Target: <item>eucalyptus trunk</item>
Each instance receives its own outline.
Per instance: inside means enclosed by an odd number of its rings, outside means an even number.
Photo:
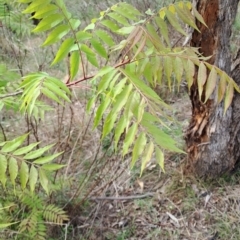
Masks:
[[[204,94],[200,102],[196,80],[197,72],[194,83],[190,91],[190,97],[192,104],[192,116],[188,130],[186,134],[186,139],[188,155],[188,170],[192,171],[202,177],[216,177],[233,169],[240,158],[240,95],[235,93],[231,106],[224,115],[223,104],[216,105],[215,95],[203,105],[204,98]],[[208,27],[208,28],[198,22],[198,27],[201,32],[195,31],[192,33],[191,46],[199,48],[199,51],[205,56],[212,56],[208,62],[215,65],[226,72],[229,75],[240,85],[240,68],[237,60],[233,63],[230,51],[230,46],[231,30],[236,14],[239,0],[195,0],[197,10],[199,11]],[[240,63],[240,53],[238,58]]]

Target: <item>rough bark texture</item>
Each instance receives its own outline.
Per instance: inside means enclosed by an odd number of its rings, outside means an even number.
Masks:
[[[223,104],[216,106],[214,99],[209,99],[205,105],[199,99],[197,85],[195,80],[190,92],[190,97],[192,104],[192,118],[186,135],[186,139],[188,150],[188,167],[193,171],[200,176],[207,176],[214,177],[233,169],[240,156],[240,136],[239,132],[240,126],[240,99],[239,94],[235,94],[232,107],[229,108],[225,115],[223,113]],[[231,71],[231,61],[230,47],[231,27],[236,15],[237,7],[239,0],[196,0],[196,7],[203,17],[208,27],[198,23],[201,33],[194,31],[192,37],[191,46],[199,48],[201,53],[205,56],[214,56],[208,61],[225,71],[234,78],[234,80],[240,83],[240,75],[239,66],[235,68]],[[205,100],[203,95],[202,100]]]

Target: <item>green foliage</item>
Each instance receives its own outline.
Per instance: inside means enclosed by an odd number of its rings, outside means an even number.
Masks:
[[[11,183],[12,185],[13,192],[8,194],[7,200],[12,197],[12,201],[10,204],[6,202],[7,206],[0,208],[1,215],[6,215],[7,218],[1,218],[0,221],[1,227],[4,228],[20,223],[19,228],[20,233],[28,232],[28,236],[35,237],[38,239],[45,239],[46,229],[44,221],[51,222],[58,224],[63,224],[63,221],[67,220],[67,217],[64,211],[56,206],[43,203],[43,198],[39,198],[36,194],[37,188],[41,186],[48,195],[51,191],[51,185],[47,176],[47,172],[52,172],[64,167],[64,165],[53,163],[53,160],[62,153],[58,153],[49,155],[45,153],[54,146],[51,145],[40,148],[38,143],[31,143],[26,146],[22,146],[25,140],[29,136],[26,134],[10,141],[2,142],[1,144],[0,157],[0,181],[4,191],[11,188]],[[15,216],[16,213],[7,209],[18,206],[20,201],[20,208],[28,208],[26,214]],[[19,221],[15,221],[19,216]],[[9,222],[6,221],[8,218]]]
[[[188,36],[182,27],[181,22],[199,31],[196,25],[195,20],[205,24],[202,17],[189,2],[179,2],[159,10],[157,14],[150,13],[151,17],[145,16],[132,6],[126,3],[119,3],[101,12],[99,18],[92,19],[91,23],[82,30],[78,30],[82,23],[78,19],[74,19],[66,8],[62,0],[56,1],[55,3],[43,1],[34,2],[23,0],[18,2],[31,2],[23,13],[33,13],[35,18],[41,19],[40,23],[33,31],[34,33],[47,32],[48,36],[43,45],[47,46],[56,43],[61,43],[51,65],[58,63],[70,55],[70,79],[69,86],[91,78],[93,82],[99,81],[95,94],[88,106],[90,110],[94,102],[100,99],[94,120],[94,127],[98,127],[103,117],[104,119],[102,138],[106,137],[109,133],[114,132],[116,150],[121,136],[124,135],[122,153],[123,157],[134,149],[131,166],[133,166],[138,158],[142,158],[141,173],[156,150],[155,156],[159,164],[163,169],[163,151],[159,149],[181,152],[176,146],[176,142],[163,132],[164,122],[168,117],[165,112],[168,107],[153,89],[157,86],[161,86],[163,77],[167,80],[170,91],[175,77],[179,86],[185,78],[190,88],[194,82],[195,69],[198,67],[197,83],[200,101],[206,102],[212,95],[216,87],[218,102],[224,99],[226,112],[232,100],[234,88],[240,90],[233,80],[218,68],[207,63],[208,58],[202,56],[197,49],[172,47],[168,28],[170,24],[176,31],[185,36]],[[23,100],[22,106],[31,114],[34,103],[41,92],[56,102],[60,102],[59,97],[65,100],[69,100],[66,94],[67,90],[62,84],[56,87],[57,80],[53,83],[51,78],[42,73],[38,73],[27,76],[21,86],[25,88],[22,96]],[[113,67],[109,66],[101,67],[101,59],[107,59],[114,54],[120,55]],[[94,76],[85,76],[84,59],[99,71]],[[73,80],[77,74],[79,61],[82,68],[83,76],[81,80]],[[117,44],[113,39],[114,34],[124,39]],[[219,78],[221,78],[221,84],[217,84]],[[49,80],[49,84],[44,83]]]
[[[0,164],[1,168],[0,173],[0,181],[5,189],[6,180],[9,175],[12,184],[16,188],[16,181],[19,176],[19,184],[22,190],[26,188],[28,183],[31,192],[33,193],[35,191],[36,185],[39,182],[48,195],[50,190],[49,188],[48,179],[46,176],[46,171],[55,171],[65,166],[51,162],[62,153],[55,153],[57,154],[43,156],[47,151],[53,147],[53,145],[46,146],[35,150],[34,148],[40,144],[38,143],[33,143],[26,146],[22,147],[21,146],[29,134],[25,134],[10,141],[0,143],[2,147],[0,151]]]
[[[65,106],[65,102],[71,102],[71,94],[70,87],[84,81],[91,80],[93,91],[93,95],[89,102],[87,107],[89,111],[94,107],[96,109],[92,127],[96,128],[102,125],[102,140],[113,135],[115,152],[120,149],[122,156],[132,155],[130,167],[133,168],[139,158],[141,162],[141,175],[150,160],[154,158],[164,172],[164,151],[171,151],[184,153],[166,131],[167,123],[171,117],[167,114],[169,107],[155,91],[156,87],[161,87],[165,81],[170,91],[176,81],[179,88],[182,82],[186,81],[189,89],[194,83],[198,88],[200,101],[204,103],[216,96],[217,102],[224,101],[224,107],[225,113],[232,102],[234,89],[240,91],[237,85],[224,71],[206,62],[210,57],[203,57],[196,48],[178,47],[172,44],[170,31],[170,27],[183,36],[188,36],[183,27],[184,23],[198,31],[195,21],[205,24],[201,16],[190,2],[177,2],[161,9],[156,14],[148,10],[145,15],[128,3],[121,2],[101,12],[99,17],[92,19],[89,25],[83,27],[80,19],[74,19],[62,0],[18,0],[26,15],[41,21],[32,31],[33,34],[46,34],[46,39],[42,42],[42,47],[47,48],[54,46],[55,54],[51,64],[53,66],[67,60],[68,64],[69,79],[64,83],[60,80],[44,72],[33,72],[21,77],[0,64],[0,110],[9,105],[14,104],[17,111],[25,116],[43,119],[44,112],[50,109],[39,100],[43,95],[54,103]],[[1,228],[16,228],[23,237],[25,233],[32,238],[46,239],[46,232],[45,221],[61,224],[68,219],[65,213],[61,208],[54,205],[45,203],[44,191],[48,196],[51,192],[51,173],[55,172],[65,166],[52,161],[62,153],[46,154],[54,145],[48,145],[40,148],[40,142],[23,144],[28,135],[26,134],[12,140],[0,143],[0,180],[3,190],[14,189],[0,209],[2,216],[0,224]],[[2,6],[9,1],[0,1],[0,16],[5,17],[11,13],[11,9],[6,13]],[[9,89],[11,75],[15,80],[15,86]],[[86,65],[91,65],[92,75],[88,75]],[[22,209],[22,213],[16,213],[15,209]]]

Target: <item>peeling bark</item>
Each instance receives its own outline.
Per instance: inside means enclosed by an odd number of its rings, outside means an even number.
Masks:
[[[240,136],[239,132],[240,126],[240,99],[239,94],[235,94],[232,105],[224,115],[223,104],[217,105],[214,96],[204,104],[204,93],[200,101],[199,98],[196,78],[197,72],[196,73],[194,83],[190,90],[190,97],[192,104],[192,118],[187,132],[185,137],[187,145],[188,157],[188,163],[186,169],[191,171],[202,177],[215,177],[233,169],[240,156]],[[196,0],[196,7],[202,16],[208,27],[208,28],[198,22],[197,25],[201,32],[194,31],[192,35],[191,46],[199,48],[199,51],[205,56],[212,56],[208,62],[215,65],[223,70],[228,74],[233,77],[236,82],[240,81],[240,72],[239,68],[234,68],[231,72],[231,61],[230,47],[231,27],[236,15],[237,7],[239,0]]]

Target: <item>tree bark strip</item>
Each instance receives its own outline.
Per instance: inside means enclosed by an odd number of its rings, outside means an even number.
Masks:
[[[240,99],[239,94],[235,94],[232,105],[224,115],[223,103],[216,105],[215,96],[208,100],[204,105],[204,93],[200,102],[199,98],[197,83],[197,71],[194,78],[194,83],[190,90],[190,97],[192,104],[192,118],[188,129],[185,136],[188,154],[188,162],[186,170],[196,173],[199,177],[216,177],[233,169],[240,156],[240,136],[239,132],[240,126]],[[231,27],[236,15],[239,0],[196,0],[195,5],[209,28],[198,22],[197,25],[201,32],[194,31],[192,35],[191,46],[199,48],[199,51],[205,56],[212,56],[208,62],[215,65],[234,78],[235,81],[240,83],[240,71],[235,69],[231,72],[231,66],[232,62],[231,58],[230,49]]]

